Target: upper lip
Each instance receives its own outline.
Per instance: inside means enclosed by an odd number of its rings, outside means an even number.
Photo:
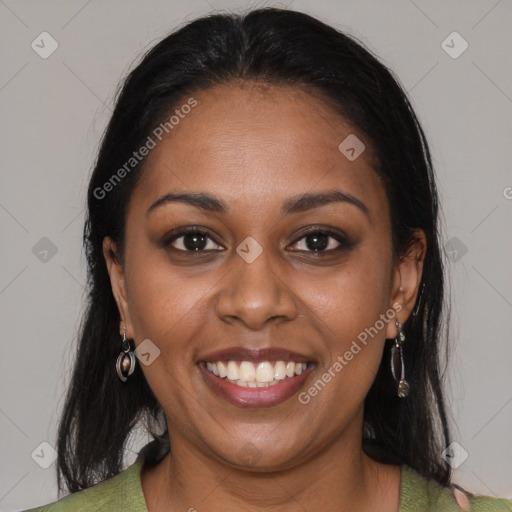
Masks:
[[[239,346],[224,349],[209,353],[198,360],[208,362],[213,362],[227,360],[254,361],[260,362],[265,361],[291,361],[301,363],[308,363],[313,360],[309,357],[293,351],[277,347],[259,348],[250,348]]]

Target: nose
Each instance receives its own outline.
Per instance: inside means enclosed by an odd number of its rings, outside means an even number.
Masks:
[[[255,330],[263,328],[271,319],[292,320],[297,316],[297,304],[294,299],[292,290],[285,281],[285,276],[279,273],[279,265],[271,265],[271,258],[270,251],[264,250],[257,259],[249,263],[235,253],[234,268],[226,276],[216,304],[217,315],[223,320],[231,323],[235,321],[241,322],[248,328]]]

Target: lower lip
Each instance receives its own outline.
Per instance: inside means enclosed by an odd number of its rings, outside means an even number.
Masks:
[[[310,363],[306,369],[299,375],[282,381],[277,384],[268,387],[252,388],[237,385],[226,380],[216,376],[211,372],[206,369],[205,363],[199,363],[199,368],[206,381],[214,391],[234,405],[240,407],[267,407],[279,404],[283,402],[295,394],[300,388],[309,375],[314,369],[315,365]]]

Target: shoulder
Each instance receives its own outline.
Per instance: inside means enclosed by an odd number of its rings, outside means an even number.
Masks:
[[[426,479],[409,466],[401,465],[400,512],[432,511],[455,512],[465,511],[478,512],[512,512],[512,501],[488,496],[479,496],[456,489],[452,489],[441,486],[438,482],[432,479]]]
[[[117,475],[86,489],[64,497],[58,501],[44,506],[31,509],[23,512],[90,512],[98,510],[143,512],[147,511],[140,481],[140,472],[143,462],[143,458],[139,456],[134,463]]]

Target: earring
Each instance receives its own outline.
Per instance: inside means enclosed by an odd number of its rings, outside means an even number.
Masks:
[[[398,396],[401,398],[407,397],[409,393],[409,385],[405,378],[405,369],[404,362],[402,345],[405,340],[405,336],[402,330],[402,325],[396,319],[395,323],[397,328],[397,336],[393,345],[391,349],[391,369],[393,377],[398,383]],[[401,369],[400,373],[400,377],[398,380],[395,369],[395,364],[396,350],[398,350],[400,361]]]
[[[420,305],[423,294],[423,292],[425,287],[425,283],[424,281],[421,287],[418,299],[417,304],[413,311],[412,316],[416,316],[419,310]]]
[[[134,354],[131,350],[130,345],[126,337],[126,326],[124,326],[124,330],[123,335],[121,351],[117,359],[116,363],[116,367],[117,373],[119,377],[122,382],[126,382],[128,377],[133,373],[135,369],[136,359]]]

